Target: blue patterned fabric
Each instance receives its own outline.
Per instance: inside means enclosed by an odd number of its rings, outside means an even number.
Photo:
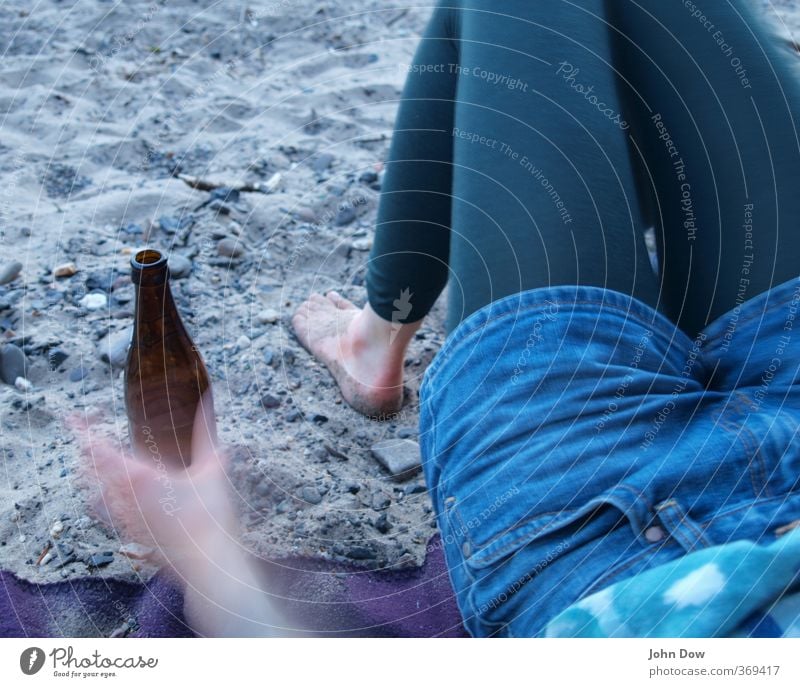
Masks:
[[[773,542],[762,544],[742,540],[697,551],[591,594],[566,609],[547,624],[543,635],[550,637],[800,637],[800,527],[796,527]]]

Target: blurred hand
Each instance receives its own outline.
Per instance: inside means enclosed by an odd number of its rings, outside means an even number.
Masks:
[[[187,469],[170,469],[161,461],[154,461],[150,454],[128,456],[109,441],[98,436],[91,422],[75,421],[71,423],[78,432],[83,451],[82,471],[88,482],[99,487],[99,501],[110,515],[112,526],[119,531],[122,539],[139,543],[154,548],[162,560],[174,564],[185,558],[204,557],[207,543],[222,538],[235,540],[236,520],[230,500],[226,475],[227,453],[216,445],[211,403],[202,402],[198,408],[193,431],[191,466]]]

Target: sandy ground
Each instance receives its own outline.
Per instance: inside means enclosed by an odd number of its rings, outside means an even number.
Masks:
[[[387,438],[416,438],[418,383],[443,338],[441,305],[414,342],[407,363],[407,402],[398,417],[384,423],[366,419],[343,405],[329,375],[301,349],[287,327],[291,312],[312,290],[337,289],[362,304],[363,280],[385,156],[404,73],[430,9],[387,5],[379,0],[284,0],[237,2],[54,0],[0,2],[0,236],[0,329],[3,341],[24,351],[29,385],[14,386],[13,356],[4,356],[12,384],[0,384],[0,566],[33,581],[50,581],[95,574],[133,579],[151,576],[154,565],[119,553],[129,542],[104,524],[89,504],[92,495],[77,475],[77,445],[62,423],[67,412],[102,412],[101,430],[126,442],[120,358],[132,320],[133,289],[127,277],[130,253],[146,243],[163,248],[185,276],[172,284],[180,310],[212,373],[221,437],[237,451],[231,474],[242,516],[243,542],[257,555],[272,558],[290,553],[329,558],[371,568],[419,566],[435,524],[420,475],[398,483],[374,459],[370,447]],[[179,177],[252,190],[229,196],[194,189]],[[793,0],[773,3],[800,40],[800,15]],[[55,278],[54,270],[74,262],[75,274]]]
[[[172,283],[178,305],[212,375],[221,437],[238,450],[231,472],[241,510],[245,544],[257,555],[307,554],[375,568],[420,565],[435,524],[420,475],[397,483],[369,451],[376,442],[395,437],[416,438],[416,391],[421,372],[441,342],[441,317],[434,317],[415,343],[408,360],[408,400],[400,415],[387,423],[363,418],[341,402],[328,374],[299,346],[287,327],[292,309],[313,290],[336,288],[362,304],[364,269],[371,238],[381,172],[403,77],[428,9],[387,9],[382,2],[101,2],[4,3],[0,8],[0,28],[5,55],[0,73],[2,267],[20,261],[20,275],[0,289],[2,339],[25,351],[31,390],[1,386],[3,467],[0,476],[0,565],[30,580],[47,581],[92,574],[132,578],[151,575],[154,566],[119,554],[126,541],[102,523],[88,504],[92,496],[78,477],[76,444],[61,422],[68,411],[103,412],[102,431],[127,441],[120,360],[104,362],[109,340],[116,357],[132,322],[133,288],[128,280],[130,252],[147,241],[169,252],[175,264],[190,265],[190,275]],[[230,186],[259,188],[223,200],[188,186],[176,173]],[[72,261],[78,270],[72,277],[54,278],[53,269]],[[87,309],[86,294],[101,294],[99,309]]]

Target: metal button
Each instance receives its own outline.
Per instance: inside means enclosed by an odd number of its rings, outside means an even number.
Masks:
[[[464,542],[462,546],[462,552],[465,557],[467,557],[471,556],[472,551],[471,546],[468,542]]]
[[[656,525],[646,528],[644,535],[646,540],[653,543],[662,540],[665,536],[665,532],[661,527]]]

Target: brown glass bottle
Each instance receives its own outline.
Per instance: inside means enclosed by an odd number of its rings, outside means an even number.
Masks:
[[[134,330],[125,370],[125,400],[132,445],[137,452],[164,463],[166,468],[178,468],[190,465],[193,426],[200,402],[212,404],[209,378],[204,362],[183,325],[170,291],[167,258],[157,250],[147,249],[136,253],[131,262],[132,269],[131,278],[136,290],[136,300]],[[207,413],[207,417],[214,418],[212,406]],[[215,433],[213,425],[208,431]]]

